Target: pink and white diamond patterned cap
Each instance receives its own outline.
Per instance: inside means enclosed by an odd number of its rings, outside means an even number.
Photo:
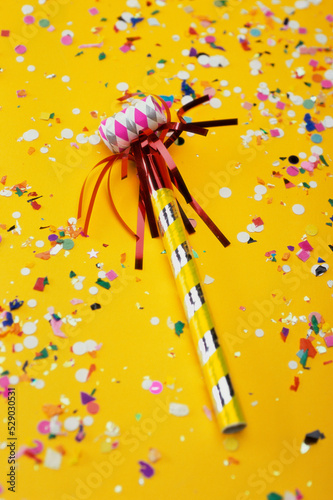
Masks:
[[[99,128],[99,132],[104,142],[113,153],[120,153],[129,147],[132,141],[138,137],[141,130],[148,128],[154,131],[161,125],[167,121],[161,107],[157,101],[152,95],[140,100],[137,99],[133,100],[134,105],[131,105],[125,109],[102,121]]]

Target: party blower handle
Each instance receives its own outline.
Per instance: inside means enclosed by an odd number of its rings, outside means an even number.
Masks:
[[[202,288],[199,275],[187,236],[167,168],[162,158],[148,154],[142,161],[142,166],[148,179],[149,191],[155,217],[174,276],[178,290],[185,312],[194,344],[196,346],[205,380],[215,411],[220,431],[229,434],[238,432],[246,426],[239,403],[235,395],[224,356],[215,330],[214,325]]]

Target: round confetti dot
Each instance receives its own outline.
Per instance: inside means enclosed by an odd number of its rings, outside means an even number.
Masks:
[[[79,144],[83,144],[87,143],[89,139],[84,133],[81,133],[76,136],[76,140]]]
[[[293,166],[289,166],[286,171],[287,171],[287,173],[291,176],[296,176],[300,173],[299,172],[298,168]]]
[[[173,35],[172,38],[173,41],[178,42],[180,40],[180,36],[178,35]]]
[[[319,134],[312,134],[311,139],[312,142],[317,143],[321,143],[323,139],[321,135]]]
[[[312,146],[311,149],[311,153],[319,155],[322,155],[323,153],[323,149],[319,146]]]
[[[129,87],[128,83],[124,82],[119,82],[116,86],[117,90],[125,92],[123,91],[125,91],[129,89]]]
[[[39,133],[38,131],[34,129],[31,129],[23,133],[23,139],[28,142],[30,142],[38,138],[39,137]]]
[[[65,75],[61,78],[62,82],[66,83],[70,81],[70,77],[66,75]]]
[[[209,60],[210,60],[209,56],[205,54],[200,54],[197,59],[199,64],[203,66],[205,66],[209,65]]]
[[[19,383],[19,377],[17,375],[13,375],[9,377],[9,381],[11,385],[17,385],[15,384]]]
[[[72,111],[73,114],[76,115],[80,114],[80,109],[78,108],[73,108]]]
[[[44,434],[49,434],[50,432],[50,422],[46,420],[43,420],[38,423],[37,429],[39,433]]]
[[[209,103],[212,108],[217,109],[221,107],[222,105],[222,103],[220,99],[214,97],[210,99]]]
[[[305,209],[303,205],[299,204],[295,204],[294,206],[293,204],[292,210],[294,213],[294,214],[298,215],[302,215],[305,211]]]
[[[57,234],[52,234],[48,236],[48,240],[52,242],[53,241],[57,241],[58,237]]]
[[[67,139],[71,139],[74,135],[73,131],[71,129],[67,128],[66,128],[61,131],[61,137]]]
[[[315,181],[310,181],[309,184],[311,188],[316,188],[317,186],[317,182]]]
[[[307,157],[306,153],[302,152],[300,154],[299,152],[299,156],[301,159],[305,159]]]
[[[92,295],[96,295],[98,292],[98,288],[94,286],[89,288],[89,293]]]
[[[152,325],[158,325],[160,322],[159,318],[157,317],[152,317],[150,321]]]
[[[237,238],[239,242],[243,243],[247,243],[249,241],[250,237],[250,235],[246,232],[241,232],[237,234]]]
[[[184,71],[180,71],[177,73],[177,77],[181,80],[188,80],[186,79],[190,78],[190,74],[188,72]]]
[[[96,350],[97,342],[91,339],[84,342],[85,346],[87,352],[91,352],[95,350]]]
[[[35,67],[34,65],[29,65],[27,68],[28,71],[30,72],[34,72],[36,68]]]
[[[27,49],[26,48],[24,45],[18,45],[15,47],[15,51],[17,54],[21,54],[21,55],[25,53]]]
[[[310,99],[306,99],[308,100],[304,100],[303,104],[304,108],[308,109],[312,109],[314,107],[315,103]]]
[[[249,65],[251,69],[257,70],[261,69],[262,65],[261,61],[260,61],[257,59],[250,61]]]
[[[74,288],[78,291],[83,289],[83,283],[79,281],[74,284]]]
[[[68,432],[74,431],[78,429],[80,424],[80,421],[78,417],[75,417],[71,416],[73,417],[68,417],[64,422],[64,427]]]
[[[241,87],[237,86],[233,88],[234,93],[240,93],[242,91]]]
[[[66,46],[68,46],[72,44],[73,40],[73,38],[69,35],[65,35],[61,37],[61,43]]]
[[[50,25],[50,21],[47,19],[40,19],[38,24],[40,25],[38,26],[45,28],[49,26]]]
[[[25,15],[31,14],[34,10],[34,7],[30,5],[23,5],[21,9],[22,13]]]
[[[256,186],[255,186],[254,190],[256,194],[258,194],[263,195],[267,193],[267,189],[266,186],[260,184]]]
[[[234,437],[230,437],[232,436],[228,437],[223,441],[223,444],[226,450],[231,451],[235,451],[238,449],[239,445],[239,444],[238,440]]]
[[[33,385],[35,388],[40,390],[44,388],[45,387],[45,383],[44,381],[40,379],[36,379],[31,385]]]
[[[223,198],[227,198],[231,197],[232,193],[231,189],[227,187],[224,187],[219,190],[220,197],[221,196]]]
[[[94,421],[93,417],[89,416],[85,416],[83,419],[83,422],[84,426],[91,426],[94,422]]]
[[[95,145],[99,144],[101,139],[100,139],[99,135],[95,134],[94,134],[89,137],[89,143],[93,145]]]
[[[117,485],[116,487],[115,485],[114,492],[117,493],[121,493],[122,491],[122,487],[121,485]]]
[[[288,157],[288,161],[293,165],[295,165],[299,163],[299,159],[296,155],[292,155]]]
[[[298,364],[297,363],[296,361],[290,361],[289,360],[288,365],[289,368],[294,370],[297,369]]]
[[[227,80],[222,80],[221,79],[220,84],[222,87],[227,87],[229,84]]]
[[[37,337],[33,336],[29,336],[31,337],[26,337],[23,341],[23,345],[28,349],[33,349],[37,346],[39,342]]]
[[[144,379],[141,385],[144,390],[149,390],[153,382],[149,379]]]
[[[149,391],[153,394],[158,394],[162,392],[163,388],[163,384],[161,382],[157,381],[153,381],[149,389]]]
[[[46,147],[41,147],[40,150],[41,153],[44,154],[48,153],[49,149]]]
[[[254,198],[256,201],[261,201],[262,199],[262,195],[260,194],[256,194],[255,193]]]
[[[80,341],[74,344],[72,348],[74,354],[78,355],[82,355],[86,353],[87,352],[86,347],[84,342],[80,342]]]
[[[78,370],[77,371],[75,374],[75,379],[79,382],[83,383],[87,381],[89,370],[85,368],[82,368]]]
[[[43,247],[45,243],[43,243],[45,242],[41,240],[37,240],[35,243],[36,247],[41,248]]]
[[[24,61],[24,57],[22,56],[17,56],[16,59],[16,61],[20,63]]]
[[[261,31],[259,29],[255,28],[251,29],[250,32],[251,36],[255,37],[259,37],[261,35]]]
[[[15,219],[19,219],[21,217],[21,213],[17,211],[16,211],[12,213],[12,217]]]
[[[119,20],[115,23],[115,27],[120,31],[125,31],[127,28],[127,23],[121,20]]]
[[[35,17],[30,15],[28,15],[23,18],[25,19],[23,19],[25,24],[29,25],[34,23],[35,21]]]
[[[37,306],[37,301],[34,299],[29,299],[27,302],[28,307],[33,308]]]
[[[100,408],[97,402],[91,401],[86,405],[87,411],[88,413],[93,415],[98,413]]]
[[[311,236],[315,236],[318,232],[318,228],[314,225],[308,224],[305,229],[306,234],[307,234]]]
[[[25,267],[21,269],[21,274],[24,276],[26,276],[30,274],[31,270],[29,268]]]
[[[222,93],[224,97],[229,97],[231,95],[231,91],[229,90],[224,90]]]
[[[286,273],[290,272],[291,270],[290,266],[288,265],[283,265],[282,268],[283,272]]]
[[[255,331],[255,335],[259,338],[263,337],[264,335],[264,331],[261,329],[256,329]]]
[[[70,239],[64,239],[63,242],[63,249],[67,250],[71,250],[74,246],[74,241]]]
[[[326,44],[327,43],[327,39],[328,39],[326,35],[321,33],[315,35],[315,39],[316,39],[318,43],[322,44]]]
[[[21,352],[24,348],[24,347],[22,343],[18,343],[14,344],[14,351],[17,352]]]
[[[36,324],[33,322],[27,322],[23,325],[22,330],[25,335],[31,335],[36,332],[37,328]]]

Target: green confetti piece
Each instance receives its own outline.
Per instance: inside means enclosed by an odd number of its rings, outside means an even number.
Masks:
[[[100,21],[102,22],[106,22],[107,20],[107,18],[101,18]]]
[[[152,69],[147,71],[147,75],[150,75],[155,73],[155,70]]]
[[[180,321],[177,321],[174,326],[175,326],[175,331],[176,335],[180,336],[183,332],[183,330],[185,325],[186,324]]]
[[[51,113],[49,116],[50,119],[53,119],[55,117],[55,113]]]
[[[305,173],[305,169],[301,168],[300,167],[300,171],[303,175]]]
[[[329,199],[328,202],[329,202],[332,207],[333,205],[333,199]]]
[[[74,57],[79,56],[83,54],[85,52],[81,51],[79,52],[75,55],[76,56]]]
[[[136,416],[135,417],[136,421],[139,421],[141,419],[142,415],[143,414],[138,413],[134,415]]]
[[[158,10],[156,10],[152,12],[151,15],[155,15],[159,13],[161,11]]]
[[[50,21],[47,19],[41,19],[39,22],[39,26],[45,28],[49,26],[50,25]]]
[[[269,500],[282,500],[283,498],[282,496],[276,493],[273,492],[269,494],[268,493],[267,498]]]
[[[103,280],[99,278],[98,279],[95,283],[102,287],[106,289],[110,289],[111,288],[111,284],[110,283]]]
[[[65,232],[64,231],[60,231],[59,234],[62,238],[63,237],[65,236]]]
[[[326,225],[330,226],[331,227],[332,227],[332,223],[326,223]]]
[[[98,57],[100,61],[101,60],[102,60],[106,58],[106,54],[103,52],[101,53],[100,53]]]
[[[75,272],[71,270],[69,276],[71,278],[75,277],[76,275],[76,273]]]
[[[312,188],[311,187],[310,185],[305,182],[303,182],[303,186],[307,188],[308,189]]]
[[[57,346],[52,344],[52,345],[49,346],[49,349],[56,351],[58,350],[58,347]]]
[[[329,166],[326,161],[323,155],[320,155],[319,157],[321,161],[325,166]]]
[[[306,349],[306,350],[302,355],[300,360],[300,364],[305,368],[306,362],[307,362],[308,354],[309,349]]]
[[[44,348],[35,356],[34,360],[43,359],[47,358],[48,357],[48,353],[46,348]]]
[[[318,334],[319,332],[318,320],[317,319],[315,315],[312,315],[311,320],[311,324],[315,333]]]
[[[95,394],[96,390],[96,388],[94,388],[91,393],[90,395],[93,396]]]
[[[73,240],[69,239],[64,239],[63,242],[63,249],[67,250],[71,250],[74,246],[74,244]]]
[[[45,277],[44,280],[44,285],[49,285],[49,282],[47,277]]]
[[[7,370],[5,372],[4,370],[1,374],[1,376],[9,375],[10,372]]]
[[[193,255],[195,258],[199,258],[199,256],[197,252],[193,249],[192,250]]]
[[[158,62],[158,64],[163,64],[167,62],[168,61],[164,59],[160,59]]]
[[[16,188],[16,193],[20,198],[23,194],[23,193],[17,186]]]

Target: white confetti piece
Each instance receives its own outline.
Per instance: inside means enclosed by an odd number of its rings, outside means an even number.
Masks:
[[[34,129],[31,129],[23,133],[23,139],[28,142],[30,142],[38,138],[39,137],[39,133],[38,131]]]
[[[189,408],[186,404],[174,403],[170,403],[169,408],[169,413],[175,416],[181,417],[189,414]]]

